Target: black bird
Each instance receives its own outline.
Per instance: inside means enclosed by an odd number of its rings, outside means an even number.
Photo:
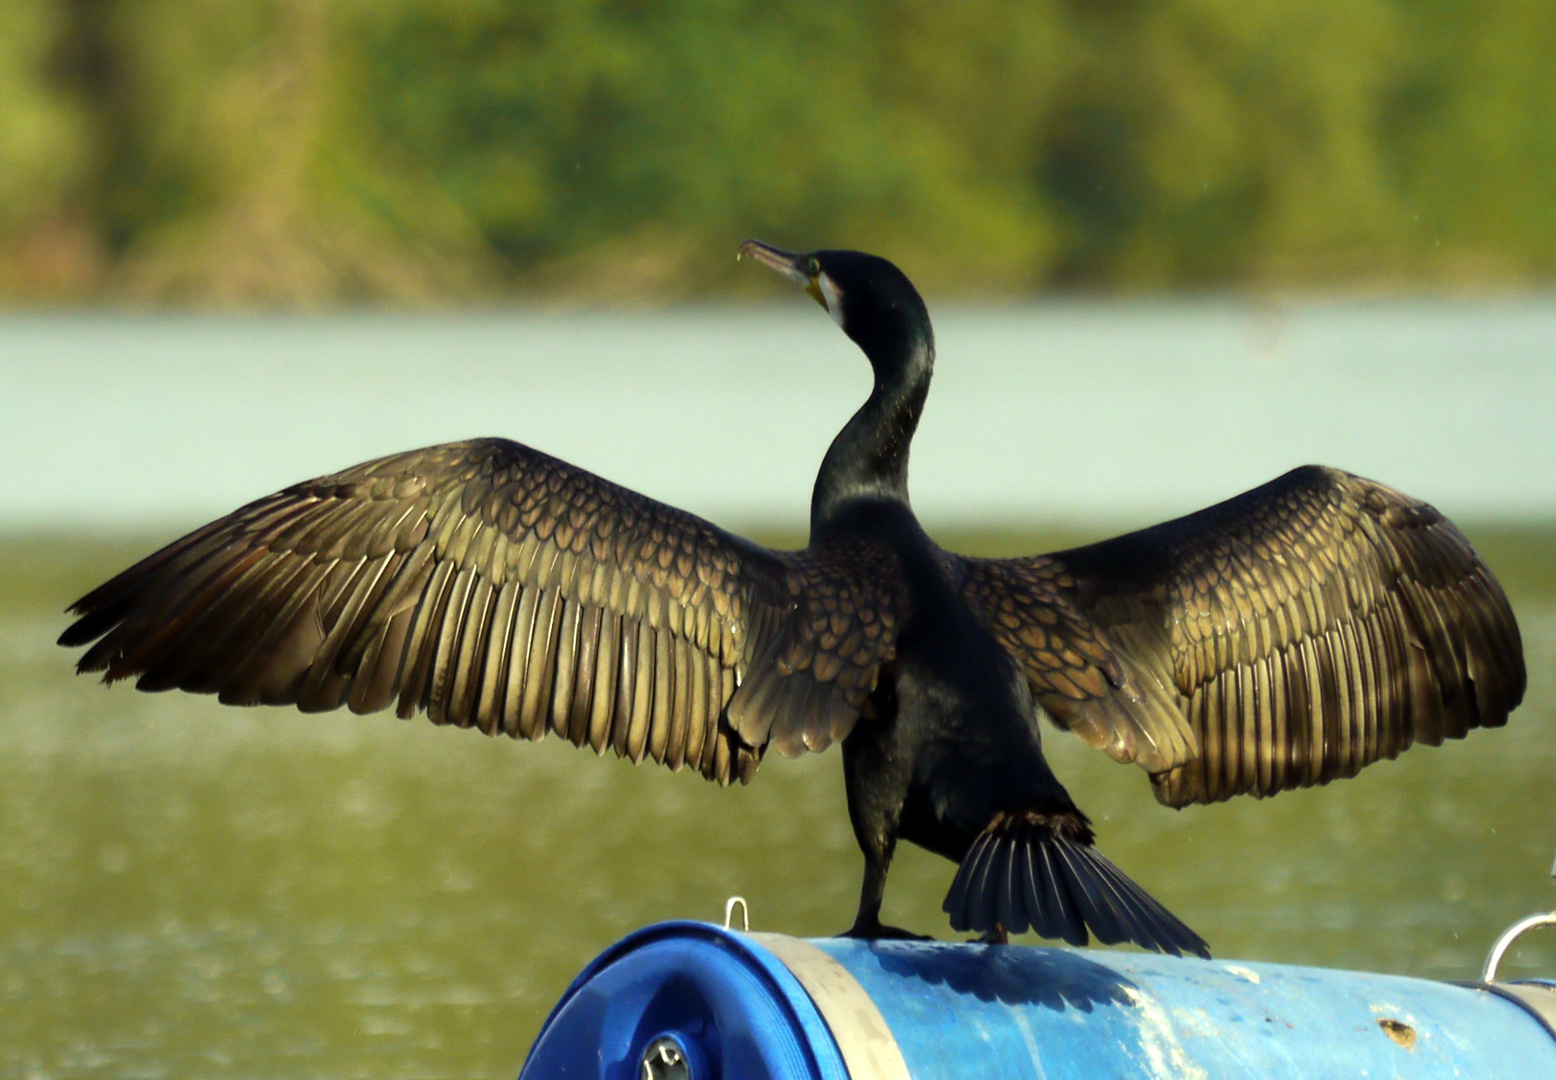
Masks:
[[[944,904],[953,927],[998,939],[1024,930],[1082,945],[1089,939],[1207,955],[1206,943],[1094,850],[1091,826],[1046,764],[1039,742],[1043,718],[1149,774],[1158,799],[1172,807],[1325,783],[1408,748],[1504,723],[1526,685],[1518,628],[1502,590],[1457,529],[1429,505],[1339,470],[1308,466],[1192,516],[1082,548],[1021,559],[973,559],[942,550],[921,529],[908,503],[908,449],[926,399],[935,352],[930,319],[916,288],[887,260],[847,250],[793,255],[751,240],[740,251],[808,289],[864,352],[874,369],[874,390],[828,449],[813,490],[810,546],[792,553],[766,549],[525,446],[499,438],[449,444],[384,458],[265,497],[167,546],[79,600],[61,645],[91,645],[77,667],[149,689],[216,693],[224,703],[425,712],[435,722],[537,740],[551,731],[601,752],[694,768],[721,784],[750,780],[769,746],[790,757],[841,741],[850,816],[866,865],[853,936],[898,936],[878,915],[896,841],[906,839],[961,864]]]

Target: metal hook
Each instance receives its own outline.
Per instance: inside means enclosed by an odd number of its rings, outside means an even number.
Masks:
[[[1547,925],[1556,925],[1556,912],[1530,916],[1516,923],[1500,936],[1489,953],[1481,977],[1483,982],[1495,981],[1498,967],[1505,953],[1517,938],[1530,929]]]
[[[739,906],[742,918],[742,932],[750,933],[749,920],[749,910],[747,902],[742,896],[730,896],[726,901],[723,926],[725,930],[730,930],[735,906]]]

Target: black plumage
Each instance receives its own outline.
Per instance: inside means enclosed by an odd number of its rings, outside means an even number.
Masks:
[[[62,645],[89,646],[78,667],[147,688],[216,693],[224,703],[424,712],[435,722],[536,740],[552,732],[597,751],[695,769],[722,784],[750,780],[769,746],[790,757],[841,740],[850,815],[866,864],[854,935],[900,934],[878,921],[894,845],[903,838],[960,863],[944,906],[955,929],[1111,942],[1206,955],[1205,943],[1095,850],[1092,828],[1045,762],[1039,738],[1043,718],[1149,773],[1158,799],[1175,806],[1325,783],[1409,747],[1504,723],[1526,681],[1516,621],[1499,586],[1456,528],[1428,505],[1338,470],[1308,466],[1195,515],[1084,548],[1021,559],[977,560],[942,550],[921,529],[908,503],[908,449],[926,398],[935,354],[930,318],[915,288],[890,262],[851,251],[791,255],[753,241],[741,251],[807,288],[866,354],[876,375],[870,397],[831,444],[814,486],[809,547],[795,552],[770,551],[518,443],[490,438],[402,453],[280,491],[172,543],[79,600]]]

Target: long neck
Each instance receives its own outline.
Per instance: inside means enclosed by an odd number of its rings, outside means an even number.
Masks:
[[[927,331],[868,354],[877,377],[871,394],[831,443],[816,479],[811,506],[811,531],[813,541],[849,502],[863,498],[888,499],[908,503],[908,465],[910,445],[927,396],[934,359],[933,337]]]

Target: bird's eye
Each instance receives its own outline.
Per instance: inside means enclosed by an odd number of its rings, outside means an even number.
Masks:
[[[821,270],[819,260],[813,256],[808,259],[806,265],[806,272],[809,277],[814,278],[819,277]]]

